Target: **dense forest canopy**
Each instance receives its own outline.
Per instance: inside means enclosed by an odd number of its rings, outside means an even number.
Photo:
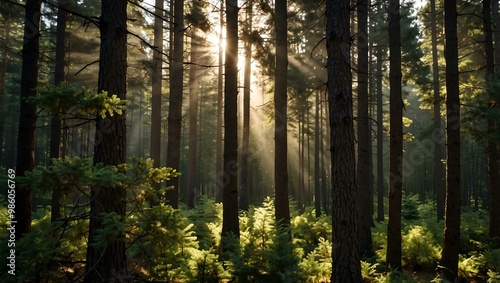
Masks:
[[[0,0],[0,148],[1,282],[490,282],[500,282],[500,31],[499,0],[398,0],[346,0],[193,0]]]

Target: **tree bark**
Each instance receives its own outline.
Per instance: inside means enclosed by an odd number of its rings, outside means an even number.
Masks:
[[[65,74],[64,70],[65,66],[65,59],[66,23],[67,13],[64,9],[67,5],[68,1],[59,1],[58,4],[60,8],[58,8],[56,38],[56,52],[55,69],[54,84],[58,85],[65,81]],[[61,157],[62,120],[61,121],[60,113],[52,113],[51,125],[50,148],[50,159],[56,158],[56,159]],[[62,193],[60,187],[54,187],[52,192],[51,201],[51,223],[61,218],[60,204],[60,200],[62,197]]]
[[[441,266],[443,266],[442,273],[447,280],[454,282],[458,276],[458,266],[460,238],[461,191],[460,166],[460,158],[461,154],[460,147],[460,111],[459,88],[458,54],[457,33],[457,21],[456,0],[445,0],[444,4],[445,20],[445,44],[446,48],[445,52],[446,64],[446,117],[447,153],[446,197],[445,210],[444,244],[442,253]]]
[[[356,168],[355,160],[353,118],[352,80],[350,56],[351,41],[350,26],[350,0],[327,0],[326,5],[326,41],[328,56],[327,62],[330,129],[330,149],[331,153],[332,199],[332,282],[362,282],[360,262],[358,237],[352,235],[358,235],[357,223],[358,219],[356,203],[357,195],[357,189],[355,172]]]
[[[436,6],[435,0],[430,0],[431,12],[431,28],[432,62],[434,106],[433,111],[433,135],[432,137],[434,141],[434,174],[433,178],[434,190],[437,206],[437,220],[444,220],[445,183],[444,182],[445,172],[445,168],[442,160],[445,158],[442,146],[443,138],[441,126],[441,99],[440,94],[439,71],[437,48],[437,18],[435,6]]]
[[[196,191],[198,187],[197,157],[198,125],[199,92],[200,88],[200,67],[196,65],[197,61],[196,60],[200,58],[200,52],[202,37],[198,34],[199,30],[196,26],[192,26],[191,55],[191,63],[189,74],[189,119],[188,148],[189,146],[188,155],[188,166],[186,198],[186,204],[187,208],[194,208],[195,202]]]
[[[184,46],[183,42],[184,34],[184,0],[175,0],[174,7],[174,17],[173,22],[174,26],[173,49],[172,59],[170,69],[170,91],[168,121],[168,133],[167,150],[166,165],[176,170],[180,170],[180,151],[181,133],[182,111],[183,81],[183,50]],[[177,210],[179,201],[179,182],[178,178],[172,178],[166,182],[167,187],[172,187],[166,194],[166,202]]]
[[[10,21],[6,16],[4,19],[4,37],[3,42],[1,45],[2,51],[2,55],[0,61],[0,111],[7,111],[7,109],[1,109],[4,107],[5,93],[5,82],[7,70],[7,63],[9,50],[10,36]],[[5,118],[0,119],[0,164],[4,165],[3,159],[4,155],[3,150],[8,147],[3,147],[4,135],[4,125],[6,122]],[[4,185],[0,186],[0,187],[4,188]],[[4,112],[1,113],[3,116]]]
[[[226,45],[225,64],[224,117],[225,132],[224,137],[223,188],[223,212],[222,235],[221,243],[223,256],[226,256],[225,252],[230,248],[228,244],[230,236],[239,238],[240,234],[239,228],[238,207],[237,156],[238,139],[237,130],[238,119],[237,114],[237,98],[238,90],[237,85],[238,65],[238,7],[237,0],[226,0],[226,17],[227,27],[226,35],[227,41]]]
[[[33,170],[35,160],[34,160],[36,116],[36,106],[27,102],[25,99],[36,96],[37,91],[39,50],[41,7],[41,0],[27,0],[25,7],[25,21],[23,41],[20,106],[18,132],[16,176],[25,176],[25,173]],[[17,222],[15,233],[17,241],[31,231],[32,199],[32,187],[28,185],[23,187],[18,186],[16,192],[16,214],[13,220]]]
[[[240,197],[239,202],[241,210],[248,211],[249,205],[249,195],[248,172],[249,143],[250,125],[250,104],[251,82],[251,72],[252,40],[251,36],[252,28],[252,19],[253,15],[252,11],[253,1],[250,0],[247,5],[245,41],[245,56],[243,98],[243,131],[242,142],[241,165]]]
[[[152,86],[151,109],[151,130],[150,151],[150,155],[153,160],[153,166],[158,169],[161,165],[161,126],[162,86],[163,48],[164,50],[163,37],[163,25],[164,21],[161,17],[156,16],[154,22],[154,42],[155,50],[153,50]],[[155,14],[158,15],[163,15],[164,4],[164,0],[155,0]],[[156,191],[160,189],[161,184],[157,183],[152,184]],[[151,199],[149,199],[150,205],[155,205],[159,201]]]
[[[321,217],[321,200],[325,197],[321,195],[320,176],[320,130],[321,132],[320,125],[320,101],[319,97],[320,97],[319,91],[315,91],[315,126],[314,133],[315,131],[314,143],[315,141],[314,148],[314,193],[315,213],[316,217]]]
[[[500,166],[499,143],[490,139],[488,142],[486,151],[487,155],[488,169],[489,197],[489,210],[490,214],[489,233],[489,237],[500,237],[500,225],[497,226],[496,219],[500,219]],[[495,71],[495,63],[499,62],[495,60],[495,53],[493,45],[493,26],[492,19],[498,20],[498,1],[483,0],[483,15],[485,39],[486,78],[489,97],[488,107],[495,109],[500,107],[495,97],[492,89],[495,78],[498,78],[498,67]],[[493,133],[498,131],[498,123],[489,118],[487,122],[488,133]],[[492,15],[492,10],[496,10],[496,16],[493,12],[494,18]],[[496,52],[500,55],[500,50]],[[496,46],[498,50],[500,47]]]
[[[368,93],[368,7],[370,4],[370,0],[362,0],[357,2],[358,38],[357,36],[358,52],[358,113],[357,122],[358,134],[357,138],[358,142],[358,162],[357,166],[358,196],[357,206],[358,212],[358,225],[360,252],[361,256],[365,255],[370,256],[373,254],[373,248],[371,232],[372,218],[372,212],[370,208],[373,202],[368,196],[372,195],[373,187],[371,181],[372,172],[371,159],[370,133]]]
[[[384,204],[385,189],[383,153],[384,151],[383,142],[384,138],[383,119],[383,85],[382,80],[383,76],[382,69],[382,64],[383,46],[378,45],[376,54],[377,58],[376,68],[377,100],[377,104],[376,108],[377,116],[376,118],[377,122],[377,221],[382,223],[385,219]]]
[[[403,108],[401,82],[401,61],[400,8],[400,4],[399,0],[390,0],[388,13],[389,21],[389,41],[390,63],[390,135],[389,202],[389,216],[387,242],[387,253],[386,257],[388,266],[391,269],[401,271],[402,266],[401,255],[402,257],[401,240],[401,220],[402,198],[402,187],[403,135],[402,112]]]
[[[125,219],[126,199],[125,187],[117,186],[115,187],[98,187],[92,188],[91,197],[91,212],[89,228],[89,237],[87,249],[86,272],[84,279],[84,283],[99,282],[126,282],[127,269],[125,248],[125,234],[120,232],[102,248],[92,245],[95,241],[99,229],[105,228],[103,221],[103,215],[112,213],[119,216],[122,223]],[[115,94],[120,99],[126,99],[127,37],[127,1],[103,0],[100,21],[100,31],[101,39],[98,92],[107,91],[109,95]],[[109,116],[103,119],[99,117],[96,124],[96,129],[94,153],[94,164],[101,164],[115,166],[126,162],[126,134],[125,113],[119,115]]]
[[[216,182],[215,203],[222,203],[223,193],[223,126],[223,59],[224,51],[222,46],[223,36],[222,38],[224,22],[223,18],[224,10],[224,1],[221,1],[220,8],[220,20],[219,41],[218,64],[218,80],[217,103],[217,122],[216,145]]]
[[[274,101],[275,119],[275,168],[274,173],[275,177],[274,181],[275,185],[275,217],[279,224],[286,227],[290,225],[290,215],[288,193],[288,167],[287,154],[288,150],[287,145],[287,78],[288,61],[287,50],[287,0],[281,0],[275,2],[275,22],[276,44],[275,81]]]

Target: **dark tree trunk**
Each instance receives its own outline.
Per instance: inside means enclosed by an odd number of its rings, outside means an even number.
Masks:
[[[186,204],[187,208],[194,208],[195,202],[196,191],[198,187],[197,160],[198,123],[199,94],[200,86],[200,67],[196,64],[198,59],[200,58],[200,51],[202,38],[197,33],[200,31],[194,26],[190,29],[192,30],[191,53],[191,62],[195,64],[190,64],[189,79],[189,122],[188,145],[189,149],[188,154],[188,164],[186,196]]]
[[[102,282],[126,282],[127,270],[125,248],[125,237],[124,233],[119,233],[103,247],[97,247],[91,244],[95,243],[98,230],[104,228],[103,214],[117,214],[124,223],[126,204],[126,190],[120,186],[114,187],[98,187],[92,188],[91,197],[91,212],[89,228],[89,237],[87,250],[86,273],[84,279],[85,283]],[[119,99],[126,99],[127,39],[127,1],[103,0],[100,21],[100,31],[101,39],[98,92],[107,91],[109,95],[116,94]],[[121,115],[109,116],[103,119],[99,117],[96,124],[96,129],[94,153],[94,164],[101,164],[115,166],[126,162],[126,135],[125,112]]]
[[[357,36],[358,52],[358,113],[357,118],[358,138],[358,162],[357,166],[358,194],[357,208],[358,210],[358,232],[360,251],[360,255],[372,256],[373,252],[373,248],[371,232],[372,218],[372,212],[370,208],[374,200],[369,198],[373,189],[371,181],[372,172],[371,171],[371,157],[369,111],[368,90],[368,12],[369,0],[362,0],[357,2],[358,38]]]
[[[237,125],[238,121],[237,112],[237,100],[238,88],[237,84],[238,66],[238,9],[237,0],[226,0],[226,18],[227,26],[226,39],[227,37],[225,60],[225,70],[224,123],[225,127],[224,140],[223,185],[223,217],[221,246],[224,254],[228,249],[229,236],[233,236],[239,238],[238,197],[237,168],[237,150],[238,144]]]
[[[287,70],[288,66],[287,45],[287,0],[283,0],[275,2],[275,22],[276,44],[275,87],[274,97],[275,121],[275,168],[274,172],[275,176],[275,215],[277,220],[280,225],[287,226],[290,224],[290,216],[288,194],[288,172],[287,149]]]
[[[224,1],[220,1],[220,13],[219,38],[218,65],[217,106],[217,118],[216,141],[216,163],[215,174],[215,203],[221,203],[222,201],[223,173],[222,163],[223,161],[223,94],[223,57],[224,51],[222,45],[223,38],[222,35],[224,22],[223,18],[224,10]]]
[[[444,267],[441,271],[447,280],[453,282],[457,279],[460,239],[461,190],[460,167],[460,159],[461,155],[460,146],[460,111],[459,88],[458,54],[457,33],[457,21],[456,0],[445,0],[444,4],[445,18],[445,44],[446,48],[445,52],[446,64],[446,109],[447,159],[446,192],[445,215],[444,243],[440,265]]]
[[[34,166],[35,146],[36,106],[25,101],[28,98],[36,96],[36,91],[38,76],[39,44],[40,34],[41,0],[27,0],[25,7],[25,20],[23,44],[22,59],[21,88],[18,132],[17,157],[16,176],[25,176],[25,173],[32,171]],[[15,233],[17,241],[31,231],[32,195],[32,186],[18,186],[16,192],[16,212],[14,220],[17,221]]]
[[[400,5],[399,0],[390,0],[388,13],[389,21],[390,78],[390,165],[389,171],[389,217],[387,241],[387,263],[389,268],[395,270],[401,270],[402,266],[401,255],[402,257],[401,240],[401,220],[402,198],[402,173],[403,151],[403,135],[402,112],[403,108],[401,82],[401,68],[400,11]]]
[[[500,225],[497,224],[495,220],[500,219],[500,167],[499,144],[497,141],[489,140],[487,145],[486,154],[487,152],[488,172],[489,194],[489,208],[490,216],[489,233],[490,237],[500,237]],[[489,97],[488,107],[496,109],[500,107],[495,97],[492,89],[495,76],[499,72],[495,72],[495,53],[493,45],[493,35],[492,10],[496,9],[496,19],[498,22],[498,1],[483,0],[483,13],[485,40],[486,77],[490,96]],[[488,133],[493,133],[498,131],[498,123],[489,118],[487,122]],[[495,5],[491,5],[491,1],[495,3]],[[500,48],[498,45],[496,49]]]
[[[249,143],[250,125],[250,106],[251,78],[251,66],[252,44],[251,34],[252,30],[252,9],[253,1],[249,1],[247,9],[246,21],[245,57],[243,99],[243,128],[241,162],[241,167],[240,200],[239,198],[240,209],[247,211],[249,207],[249,195],[248,172]]]
[[[376,66],[377,104],[376,108],[377,115],[376,119],[377,121],[377,221],[382,223],[385,219],[384,205],[385,189],[384,173],[383,150],[383,141],[384,137],[383,128],[383,89],[382,80],[383,76],[382,69],[382,65],[383,47],[379,45],[377,48],[377,54],[376,52],[377,60]]]
[[[328,56],[327,66],[328,74],[329,115],[330,121],[332,187],[332,271],[331,282],[362,282],[359,251],[357,222],[358,216],[356,207],[357,189],[355,172],[356,168],[355,160],[353,118],[352,79],[350,57],[351,39],[350,28],[350,0],[327,0],[326,5],[326,41]]]
[[[7,70],[7,63],[9,50],[10,36],[10,21],[6,16],[4,19],[4,39],[1,45],[2,51],[2,55],[0,61],[0,111],[7,111],[7,109],[1,109],[4,107],[5,93],[5,82]],[[4,166],[3,159],[4,155],[3,151],[8,147],[3,147],[4,135],[4,125],[6,122],[5,118],[2,117],[0,120],[0,165]],[[0,187],[2,188],[4,187],[3,183]],[[2,115],[5,113],[0,113]]]
[[[434,152],[434,190],[437,206],[437,220],[444,220],[445,185],[444,181],[445,173],[445,168],[443,163],[444,155],[442,141],[443,143],[443,138],[441,126],[441,99],[440,94],[439,71],[437,48],[437,18],[435,6],[436,5],[435,0],[430,0],[431,12],[431,26],[432,48],[432,55],[433,85],[434,105],[433,112],[434,124],[433,128]]]
[[[183,42],[184,34],[184,0],[175,0],[174,6],[173,23],[174,27],[173,46],[173,51],[170,69],[170,95],[169,102],[168,125],[168,133],[167,150],[166,165],[176,170],[180,170],[180,151],[181,133],[182,111],[183,81],[183,50],[184,46]],[[166,194],[166,202],[177,210],[179,199],[179,180],[176,178],[172,178],[166,182],[168,187],[172,187]]]
[[[65,74],[64,70],[65,66],[65,40],[67,12],[63,9],[67,6],[67,1],[59,1],[59,7],[57,17],[56,44],[56,54],[55,69],[54,84],[58,85],[65,81]],[[62,121],[59,113],[52,113],[51,126],[50,149],[50,158],[61,158],[61,153]],[[60,187],[54,187],[52,192],[51,201],[51,223],[61,218],[60,201],[62,194]]]
[[[223,108],[223,57],[224,51],[222,46],[222,42],[223,38],[222,36],[224,23],[223,17],[224,11],[224,1],[221,1],[220,12],[220,29],[219,31],[220,37],[218,57],[218,83],[217,106],[217,122],[216,145],[216,185],[215,200],[218,204],[222,202],[223,194],[223,185],[224,181],[223,172]]]
[[[163,27],[164,21],[161,17],[156,16],[154,22],[154,45],[156,49],[153,52],[152,83],[151,112],[151,130],[150,151],[150,155],[153,160],[153,164],[155,168],[159,168],[161,165],[161,123],[162,85],[163,47]],[[164,4],[164,0],[155,0],[155,14],[158,15],[163,15]],[[160,189],[161,184],[157,183],[152,184],[156,191]],[[149,199],[150,205],[154,205],[157,204],[157,200]]]

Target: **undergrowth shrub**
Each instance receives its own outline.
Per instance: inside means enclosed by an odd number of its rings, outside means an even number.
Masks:
[[[437,266],[438,261],[441,257],[441,249],[434,241],[432,233],[422,226],[412,226],[402,237],[402,255],[403,265],[415,270],[427,269],[431,269]]]

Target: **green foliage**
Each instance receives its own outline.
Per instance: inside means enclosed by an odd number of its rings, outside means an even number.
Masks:
[[[402,217],[406,220],[416,220],[420,218],[418,208],[420,203],[418,195],[404,195],[402,199]]]
[[[290,240],[290,232],[286,229],[276,229],[277,226],[274,214],[274,201],[269,197],[264,200],[262,207],[250,207],[248,214],[244,213],[240,216],[240,229],[241,233],[239,242],[234,240],[232,243],[233,248],[229,256],[230,260],[226,263],[228,270],[238,282],[302,282],[302,277],[299,267],[299,257],[302,253],[302,249],[296,247]]]
[[[332,268],[332,245],[330,241],[320,238],[317,247],[306,256],[302,260],[299,264],[302,272],[306,278],[307,282],[327,282],[331,276]]]
[[[90,89],[82,87],[79,91],[73,86],[66,84],[61,84],[56,86],[50,85],[40,88],[38,96],[28,99],[29,102],[37,105],[52,115],[60,115],[65,114],[80,117],[85,117],[93,115],[97,112],[104,119],[107,115],[112,116],[115,114],[121,115],[129,102],[118,98],[116,94],[110,95],[105,91],[97,94],[90,91]]]
[[[362,261],[361,262],[361,269],[362,277],[365,282],[372,282],[376,277],[378,273],[377,272],[378,263],[372,264],[368,262]]]
[[[415,226],[410,228],[406,234],[402,238],[402,244],[403,264],[414,270],[423,269],[431,269],[435,267],[441,257],[441,249],[434,241],[432,233],[422,226]]]

